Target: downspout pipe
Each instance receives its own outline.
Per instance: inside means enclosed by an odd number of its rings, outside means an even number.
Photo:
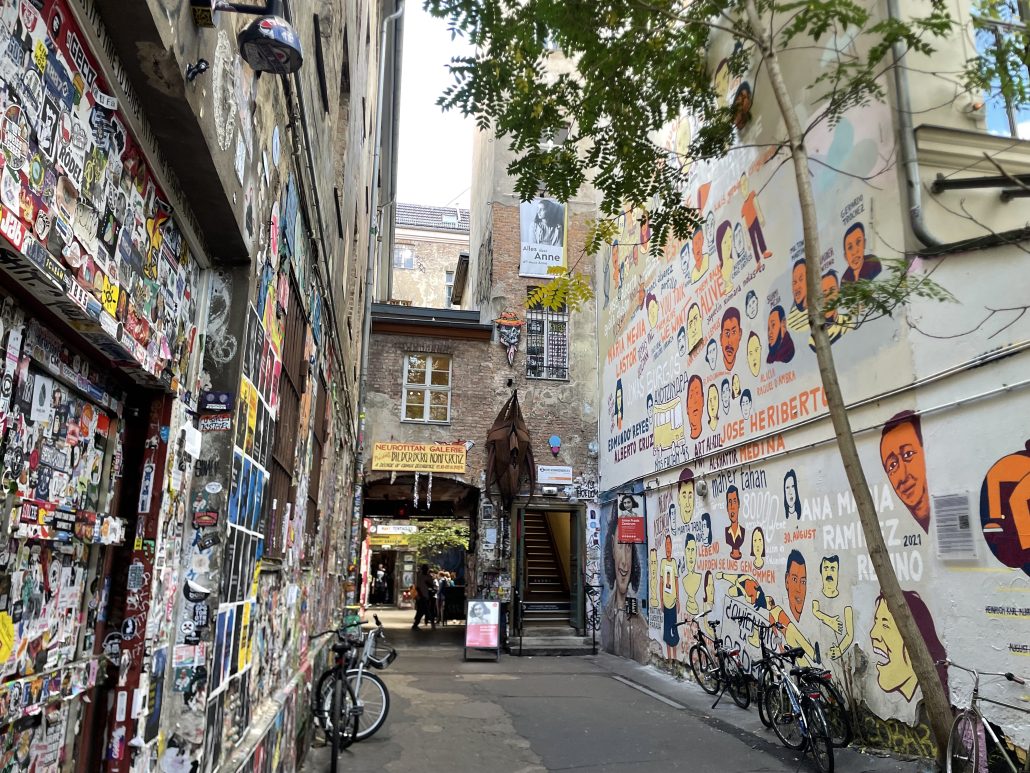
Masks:
[[[921,197],[922,191],[917,147],[912,119],[911,98],[907,75],[903,65],[906,52],[900,41],[892,45],[893,69],[899,132],[899,148],[901,163],[904,174],[910,226],[913,234],[923,247],[914,252],[921,257],[935,257],[958,252],[982,249],[1019,243],[1030,239],[1030,228],[1023,228],[945,243],[931,232],[924,219]],[[899,0],[887,0],[888,17],[896,21],[901,21]]]
[[[363,470],[366,446],[366,407],[372,300],[374,288],[377,246],[381,237],[381,223],[386,222],[379,210],[379,199],[383,112],[385,81],[387,40],[390,26],[398,21],[404,12],[404,0],[397,0],[396,10],[383,20],[379,53],[379,65],[374,136],[370,214],[375,220],[369,227],[362,325],[360,370],[358,400],[358,434],[356,444],[354,486],[354,503],[353,516],[359,525],[363,512]],[[355,577],[355,587],[359,586]]]

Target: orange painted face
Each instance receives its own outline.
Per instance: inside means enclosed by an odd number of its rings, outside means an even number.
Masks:
[[[688,419],[691,430],[691,438],[695,439],[700,436],[702,429],[702,424],[704,412],[704,403],[703,384],[699,378],[694,378],[689,381],[687,397],[687,409]]]
[[[777,311],[773,311],[769,316],[768,321],[768,341],[770,349],[774,348],[779,342],[783,334],[783,330],[782,321]]]
[[[807,290],[805,280],[805,264],[801,264],[794,267],[792,274],[792,292],[795,303],[799,308],[803,308],[806,302],[807,294]]]
[[[803,612],[807,591],[807,570],[805,565],[796,562],[791,564],[790,570],[786,577],[786,586],[790,610],[795,620],[799,620]]]
[[[821,291],[823,296],[824,302],[828,303],[834,300],[838,294],[839,288],[836,278],[832,275],[827,275],[822,278],[821,283]],[[830,309],[824,312],[824,315],[827,320],[832,321],[837,317],[837,310]]]
[[[923,446],[912,422],[905,422],[888,431],[881,439],[880,451],[883,467],[897,495],[924,529],[928,528],[930,513],[925,459]]]
[[[721,343],[722,347],[724,364],[727,370],[732,370],[734,366],[742,333],[738,319],[732,317],[727,319],[723,322],[721,334]]]
[[[863,262],[865,251],[865,235],[861,230],[856,228],[844,239],[844,248],[846,260],[849,266],[857,276],[861,268]]]

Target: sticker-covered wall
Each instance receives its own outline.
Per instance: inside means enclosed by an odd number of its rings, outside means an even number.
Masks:
[[[821,255],[805,256],[790,158],[761,142],[772,135],[758,99],[752,122],[741,124],[741,144],[720,161],[693,165],[684,195],[702,216],[692,236],[650,256],[647,218],[627,210],[616,243],[600,257],[599,327],[603,416],[600,421],[602,593],[601,642],[609,652],[670,668],[684,663],[698,629],[712,633],[708,620],[720,620],[719,636],[740,646],[745,666],[760,655],[757,623],[781,622],[785,632],[770,643],[802,647],[807,661],[830,668],[859,708],[860,725],[869,742],[921,754],[933,753],[932,737],[919,719],[921,693],[896,625],[882,599],[829,422],[807,318],[805,261],[819,260],[820,288],[826,295],[857,279],[883,281],[904,237],[906,212],[899,198],[891,111],[876,104],[851,111],[832,127],[821,123],[807,137],[820,226]],[[892,316],[860,320],[844,312],[826,313],[825,323],[892,565],[932,656],[987,670],[1026,672],[1028,645],[1021,621],[1026,617],[1030,459],[1028,416],[1026,299],[1019,292],[1018,248],[913,260],[912,272],[930,273],[958,302],[913,301]],[[1030,739],[1024,716],[993,706],[984,711],[1022,748]],[[956,705],[965,705],[972,683],[958,670],[939,673]],[[685,150],[695,130],[685,119],[671,126],[663,140],[673,149]],[[1013,698],[1011,689],[990,684],[985,694]],[[720,87],[729,105],[738,86],[727,79]],[[647,534],[635,533],[642,516]]]

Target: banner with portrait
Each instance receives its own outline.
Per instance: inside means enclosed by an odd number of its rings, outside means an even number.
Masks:
[[[520,203],[520,233],[521,237],[520,276],[529,277],[549,277],[548,268],[565,266],[565,250],[567,225],[565,205],[552,198],[537,198]]]

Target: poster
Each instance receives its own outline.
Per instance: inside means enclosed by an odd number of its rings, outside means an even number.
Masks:
[[[470,648],[495,649],[499,647],[499,628],[500,602],[473,599],[468,602],[466,621],[466,634],[465,647]]]
[[[521,242],[520,265],[520,276],[529,277],[548,277],[548,268],[565,266],[566,222],[566,207],[555,199],[537,198],[520,204],[520,230]]]

